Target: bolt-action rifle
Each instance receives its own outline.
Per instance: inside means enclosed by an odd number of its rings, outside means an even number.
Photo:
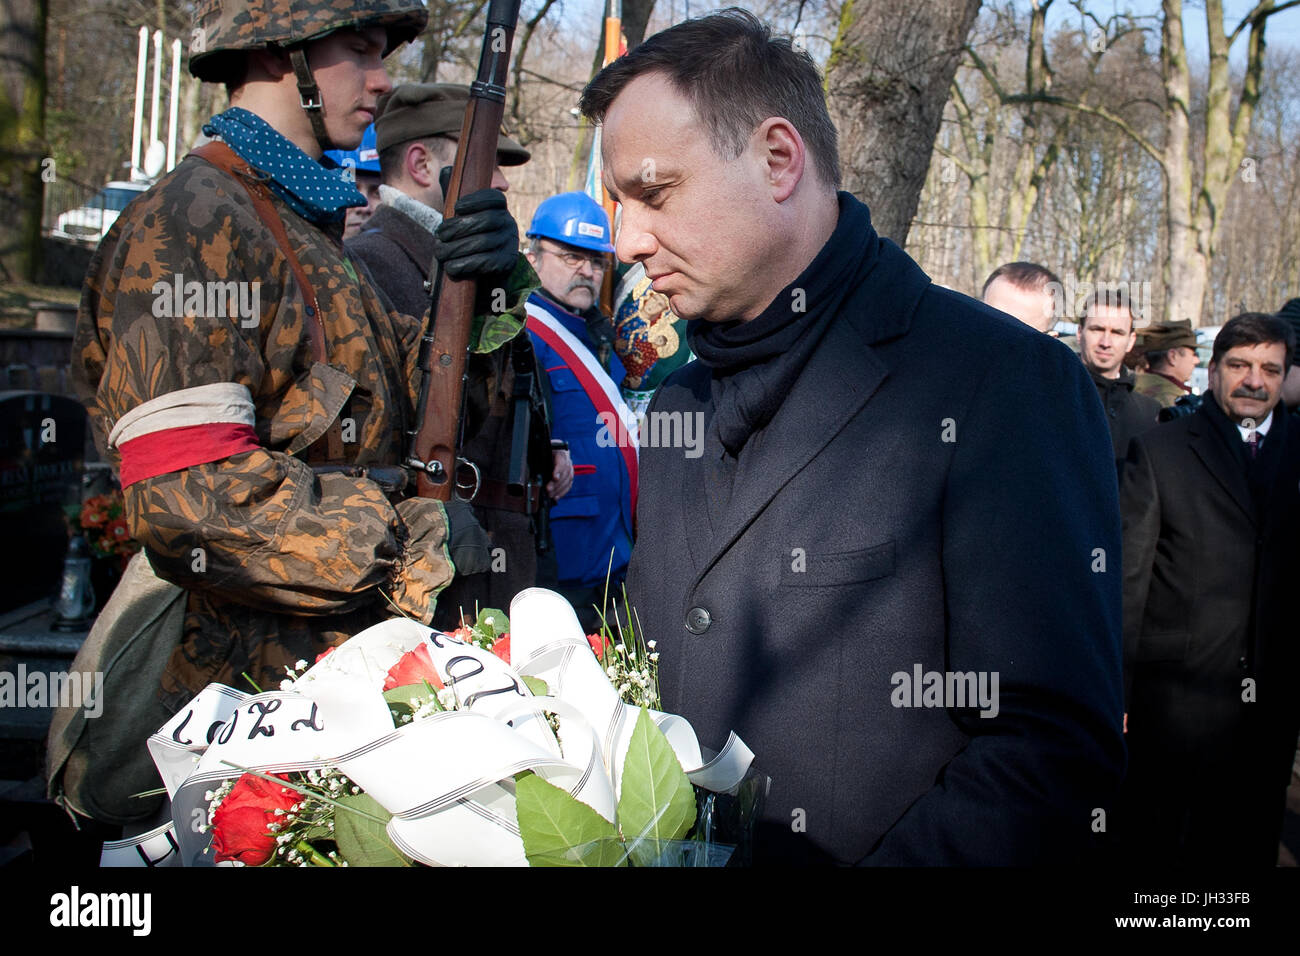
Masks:
[[[434,261],[429,325],[422,338],[418,366],[422,373],[417,413],[419,417],[405,464],[417,473],[417,495],[449,501],[454,488],[466,500],[472,499],[479,486],[478,468],[458,456],[462,435],[466,375],[478,282],[451,278]],[[452,172],[444,194],[444,211],[453,214],[457,198],[490,186],[497,161],[498,137],[504,114],[507,74],[520,0],[490,0],[477,76],[471,87]]]

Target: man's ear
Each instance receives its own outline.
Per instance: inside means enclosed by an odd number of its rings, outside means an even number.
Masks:
[[[258,79],[262,80],[277,81],[286,75],[292,73],[292,66],[287,52],[277,48],[260,48],[247,51],[247,57],[248,69],[247,80]]]
[[[409,178],[422,189],[428,189],[437,183],[436,159],[427,147],[418,139],[406,145],[403,160],[403,166]]]
[[[773,191],[773,199],[777,202],[782,202],[790,196],[803,177],[807,158],[806,148],[801,136],[790,121],[782,117],[770,117],[761,124],[755,132],[754,139],[760,152],[760,159],[766,164],[766,172]]]

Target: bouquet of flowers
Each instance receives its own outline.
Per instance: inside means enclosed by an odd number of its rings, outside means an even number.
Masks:
[[[473,623],[447,634],[398,618],[365,630],[312,664],[300,663],[278,691],[250,695],[212,684],[154,735],[149,746],[172,801],[171,840],[183,864],[311,865],[681,865],[725,862],[729,850],[713,839],[715,797],[727,793],[746,821],[754,819],[765,780],[749,770],[753,756],[734,733],[720,754],[703,752],[689,723],[657,710],[657,651],[628,625],[585,636],[567,602],[552,592],[532,588],[515,598],[509,620],[499,611],[483,611]]]
[[[100,559],[116,559],[120,569],[124,569],[131,556],[140,549],[140,544],[131,538],[124,513],[124,499],[121,491],[116,489],[111,492],[90,497],[83,502],[78,513],[75,505],[68,505],[68,514],[70,521],[75,520],[84,534],[92,557]]]

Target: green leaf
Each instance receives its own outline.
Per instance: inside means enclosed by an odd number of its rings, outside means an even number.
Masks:
[[[423,698],[428,696],[428,691],[424,685],[411,684],[391,689],[383,692],[384,699],[388,702],[389,708],[395,727],[403,726],[410,721],[403,722],[401,718],[405,716],[413,717],[415,709],[410,705],[410,699],[417,697]]]
[[[481,609],[476,619],[475,627],[481,630],[493,640],[508,632],[510,627],[508,616],[501,609],[489,608]]]
[[[364,792],[340,798],[338,802],[341,806],[335,815],[335,838],[339,853],[352,867],[405,867],[413,865],[391,842],[383,824],[347,810],[353,808],[387,820],[392,816],[370,795]]]
[[[632,850],[633,861],[639,865],[646,865],[659,855],[658,841],[682,839],[694,823],[696,808],[693,789],[665,735],[657,727],[646,709],[642,708],[637,719],[623,768],[618,815],[625,839],[632,845],[639,839],[646,841]]]
[[[521,678],[533,695],[538,696],[549,696],[549,686],[543,679],[535,677],[521,675]]]
[[[527,858],[531,866],[619,866],[624,855],[616,827],[587,805],[532,773],[519,776],[516,786],[517,819]]]
[[[334,836],[333,831],[323,824],[318,824],[309,827],[299,834],[299,838],[308,842],[319,840],[333,840]]]

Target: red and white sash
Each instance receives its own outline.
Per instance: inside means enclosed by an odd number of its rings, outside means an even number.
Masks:
[[[595,355],[578,339],[542,304],[530,299],[526,305],[528,330],[536,335],[558,354],[577,379],[595,408],[601,422],[606,423],[611,438],[621,450],[628,472],[634,513],[637,495],[639,451],[637,441],[638,432],[636,417],[623,399],[618,387],[599,363]],[[608,423],[622,423],[622,428],[608,427]]]

